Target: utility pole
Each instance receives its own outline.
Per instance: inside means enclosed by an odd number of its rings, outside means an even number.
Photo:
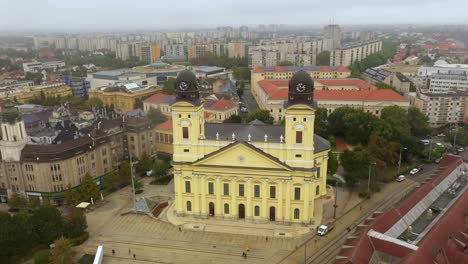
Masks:
[[[337,205],[338,189],[338,181],[336,181],[335,188],[335,202],[333,206],[334,208],[333,218],[336,219],[336,213],[338,205]]]
[[[455,131],[454,140],[453,147],[457,146],[456,145],[456,141],[458,130],[457,124],[455,124]]]
[[[406,148],[401,146],[401,143],[400,145],[400,149],[399,158],[398,167],[398,171],[397,175],[398,173],[397,177],[400,173],[401,164],[402,156],[402,149],[406,149]]]
[[[430,142],[429,151],[429,155],[428,159],[430,162],[431,157],[432,147],[432,135],[430,135]]]
[[[133,167],[132,152],[129,147],[128,149],[129,151],[130,166],[131,176],[132,189],[133,203],[133,207],[135,211],[136,196],[135,192],[134,177]]]
[[[372,165],[374,165],[377,163],[373,162],[375,163],[371,163],[369,166],[368,182],[368,191],[370,191],[370,183],[371,173],[371,169]]]

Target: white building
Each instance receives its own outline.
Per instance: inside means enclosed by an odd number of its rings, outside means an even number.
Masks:
[[[460,73],[456,74],[448,73],[449,74],[441,73],[431,75],[429,86],[429,90],[434,93],[446,93],[450,91],[468,91],[468,77],[466,73]]]
[[[29,62],[23,63],[23,71],[26,72],[40,72],[43,70],[51,70],[55,71],[61,68],[64,68],[66,65],[64,61],[48,61],[42,62],[36,61],[34,62]]]
[[[330,65],[335,66],[342,65],[351,66],[354,62],[359,61],[374,53],[378,52],[382,50],[382,40],[374,40],[376,41],[354,43],[344,46],[339,49],[333,50],[330,54]]]

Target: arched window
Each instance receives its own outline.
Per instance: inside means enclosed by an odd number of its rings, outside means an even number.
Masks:
[[[227,204],[224,204],[224,212],[225,214],[229,214],[229,204],[225,203]]]
[[[255,216],[259,216],[260,214],[260,210],[259,206],[255,206],[254,209],[254,214]]]
[[[187,209],[187,211],[192,211],[192,206],[191,201],[187,201],[186,203]]]
[[[316,195],[319,195],[320,193],[320,186],[316,186]]]
[[[300,210],[297,208],[295,208],[294,211],[294,219],[299,219],[300,215]]]

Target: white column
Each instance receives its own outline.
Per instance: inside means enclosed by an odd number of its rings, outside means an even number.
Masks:
[[[262,188],[261,192],[262,202],[261,215],[262,219],[269,221],[268,211],[267,206],[267,200],[268,196],[267,189],[267,182],[268,178],[263,178],[262,181]]]
[[[182,201],[183,196],[182,183],[182,176],[181,172],[175,172],[174,174],[175,180],[174,184],[175,184],[174,190],[175,188],[176,211],[177,213],[181,213],[183,212]]]
[[[202,217],[206,217],[208,215],[207,208],[206,196],[207,192],[207,188],[206,177],[205,175],[201,175],[201,185],[198,187],[200,187],[201,195],[201,213]]]
[[[309,204],[309,196],[310,186],[312,186],[312,185],[310,180],[305,180],[303,184],[304,194],[304,203],[302,213],[301,211],[302,217],[302,221],[305,223],[309,223],[309,214],[308,212],[310,211]]]
[[[232,218],[236,218],[238,217],[238,213],[237,199],[236,200],[238,192],[237,189],[238,189],[237,182],[237,177],[231,177],[230,188],[231,201],[230,216],[231,214]]]
[[[221,196],[223,191],[223,187],[221,184],[221,176],[216,176],[216,188],[215,192],[216,196],[215,215],[215,217],[222,217],[222,214],[223,210],[221,202]]]
[[[293,194],[292,190],[291,189],[291,184],[292,180],[286,180],[287,184],[286,185],[286,207],[284,216],[285,216],[284,218],[286,222],[290,222],[291,220],[291,198]]]
[[[192,174],[192,189],[191,191],[193,192],[194,196],[192,203],[192,212],[195,216],[200,214],[200,207],[199,188],[199,175],[195,174]]]
[[[283,221],[283,184],[284,180],[283,179],[279,179],[278,182],[278,198],[277,215],[277,220],[279,221]]]
[[[253,178],[250,177],[246,178],[247,185],[246,188],[246,194],[247,200],[245,210],[245,214],[246,219],[252,219],[253,212],[252,201],[252,179]]]

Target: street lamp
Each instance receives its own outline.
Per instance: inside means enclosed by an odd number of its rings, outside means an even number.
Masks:
[[[341,181],[336,181],[335,188],[335,201],[333,206],[334,208],[333,218],[336,219],[336,213],[338,205],[337,204],[338,188],[338,183],[341,183]]]
[[[401,165],[402,155],[402,150],[406,150],[407,149],[406,147],[402,147],[400,143],[400,151],[399,156],[398,169],[398,173],[397,173],[399,176],[400,172]]]
[[[370,190],[370,183],[371,171],[371,167],[372,165],[376,165],[376,162],[372,162],[374,163],[369,164],[369,168],[368,181],[368,193]]]
[[[432,145],[432,134],[427,136],[431,137],[430,138],[429,153],[428,158],[429,162],[431,159]]]

